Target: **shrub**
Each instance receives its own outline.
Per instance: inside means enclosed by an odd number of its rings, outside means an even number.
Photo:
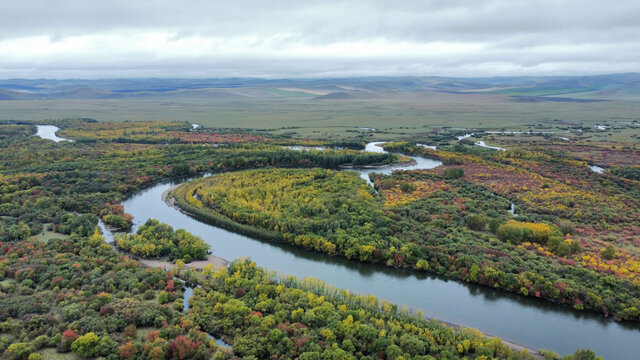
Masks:
[[[486,224],[486,219],[484,215],[476,214],[470,214],[472,215],[468,215],[465,219],[466,224],[470,229],[474,230],[481,231],[485,230]]]
[[[36,350],[34,344],[21,342],[19,343],[10,344],[5,353],[9,359],[22,360],[27,359],[32,352],[33,354]]]
[[[90,358],[97,354],[98,348],[98,344],[100,340],[98,336],[92,332],[91,332],[79,337],[72,343],[71,348],[72,350],[80,355],[85,358]]]
[[[36,349],[40,349],[47,346],[50,340],[50,338],[46,335],[41,335],[37,337],[36,337],[32,342],[36,348]]]
[[[126,343],[119,346],[118,349],[118,354],[120,357],[125,359],[134,358],[140,351],[139,347],[134,343],[130,341]]]
[[[127,338],[134,339],[137,337],[137,330],[135,324],[130,324],[124,328],[123,335],[123,337]]]
[[[146,300],[153,300],[155,298],[156,294],[154,290],[148,290],[143,294],[143,298]]]
[[[407,193],[415,191],[415,187],[412,183],[408,182],[404,182],[400,184],[400,188],[403,192]]]
[[[63,352],[67,352],[71,350],[72,343],[79,337],[77,333],[70,329],[67,329],[62,335],[60,346],[60,350]]]
[[[456,179],[461,178],[464,174],[464,170],[461,168],[452,168],[444,171],[443,176],[448,179]]]
[[[610,260],[614,258],[615,254],[615,250],[613,246],[611,245],[609,245],[601,251],[601,257],[606,260]]]
[[[537,223],[519,222],[514,220],[510,220],[497,228],[496,232],[502,241],[508,241],[514,243],[520,243],[523,241],[530,241],[545,244],[549,239],[552,233],[552,227],[546,224]]]
[[[170,301],[169,297],[169,293],[165,291],[161,291],[158,296],[158,303],[162,305],[167,303]]]

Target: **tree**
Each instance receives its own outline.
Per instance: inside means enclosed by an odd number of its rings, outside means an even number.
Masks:
[[[16,240],[20,241],[25,239],[29,237],[31,233],[30,227],[23,222],[21,220],[19,223],[11,226],[8,230],[9,236],[12,240]]]
[[[68,329],[62,334],[61,341],[61,351],[63,352],[67,352],[71,350],[72,343],[80,336],[72,330]]]
[[[486,219],[484,215],[476,214],[471,214],[471,215],[466,216],[465,221],[467,225],[470,229],[480,231],[484,231],[486,226]]]
[[[400,184],[400,188],[403,192],[407,193],[412,192],[415,190],[415,186],[412,183],[408,182],[404,182]]]
[[[90,246],[94,247],[98,247],[105,242],[105,240],[100,233],[97,228],[96,228],[93,234],[93,235],[90,236],[88,241]]]
[[[611,245],[609,245],[601,251],[601,255],[603,259],[608,260],[610,260],[614,258],[615,254],[615,248]]]
[[[444,171],[443,176],[448,179],[456,179],[461,178],[464,174],[464,170],[461,168],[452,168]]]
[[[8,355],[9,359],[22,360],[27,359],[30,354],[36,351],[34,344],[28,343],[19,342],[10,345],[5,352]]]
[[[80,355],[85,358],[90,358],[94,356],[98,353],[98,346],[100,339],[95,333],[91,332],[79,337],[72,343],[71,348],[72,350]]]
[[[195,353],[197,352],[197,348],[202,345],[202,343],[194,341],[191,339],[182,335],[175,338],[169,345],[169,350],[172,356],[171,358],[177,360],[191,359],[195,358]]]

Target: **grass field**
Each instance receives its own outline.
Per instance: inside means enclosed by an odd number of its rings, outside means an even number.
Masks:
[[[45,230],[35,236],[34,237],[41,241],[46,242],[52,239],[56,238],[65,239],[69,237],[69,235],[57,233],[52,231]],[[46,229],[46,225],[49,225],[47,223],[45,226]]]
[[[39,352],[42,356],[43,359],[52,360],[80,360],[81,358],[76,354],[71,352],[67,353],[58,353],[55,348],[47,348],[39,351]]]
[[[197,123],[207,127],[235,127],[269,129],[277,129],[278,133],[293,132],[306,137],[342,137],[371,132],[363,128],[375,128],[379,132],[371,134],[374,139],[395,139],[446,127],[520,130],[539,129],[541,124],[545,130],[565,129],[569,126],[582,126],[591,128],[598,124],[616,125],[640,120],[640,102],[627,100],[583,103],[567,101],[563,102],[540,101],[536,102],[519,102],[508,96],[497,94],[453,94],[433,92],[384,92],[370,98],[360,99],[322,100],[307,96],[248,99],[165,98],[161,96],[141,99],[118,99],[50,100],[0,101],[0,120],[36,120],[78,117],[88,117],[103,121],[182,120]],[[619,140],[626,140],[628,135],[616,136]],[[603,133],[597,136],[605,138],[611,135]]]

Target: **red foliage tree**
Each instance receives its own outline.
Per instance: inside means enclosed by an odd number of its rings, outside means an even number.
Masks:
[[[191,339],[183,335],[179,335],[169,345],[170,358],[176,360],[181,360],[188,359],[192,358],[195,353],[197,349],[202,343],[191,340]]]
[[[61,351],[63,352],[67,352],[71,350],[71,344],[80,336],[72,330],[68,329],[62,334],[61,345]]]

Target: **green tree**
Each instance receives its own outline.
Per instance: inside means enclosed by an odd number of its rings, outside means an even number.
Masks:
[[[615,254],[615,248],[611,245],[609,245],[601,251],[601,255],[603,259],[610,260],[614,258]]]
[[[465,219],[466,224],[470,229],[478,231],[484,231],[486,226],[486,218],[484,215],[476,214],[470,214],[472,215],[468,215]]]
[[[93,331],[79,337],[72,343],[71,348],[72,351],[77,353],[85,358],[90,358],[94,356],[98,353],[98,344],[100,343],[100,339]]]
[[[10,345],[5,352],[9,359],[24,360],[28,358],[30,354],[36,351],[35,347],[32,343],[17,342],[19,343],[14,343]]]
[[[29,237],[31,235],[31,231],[28,225],[26,224],[22,221],[18,222],[20,223],[10,226],[8,230],[9,236],[12,240],[16,240],[20,241],[25,239]]]
[[[448,179],[456,179],[461,178],[464,174],[464,170],[461,168],[452,168],[444,171],[443,176]]]

